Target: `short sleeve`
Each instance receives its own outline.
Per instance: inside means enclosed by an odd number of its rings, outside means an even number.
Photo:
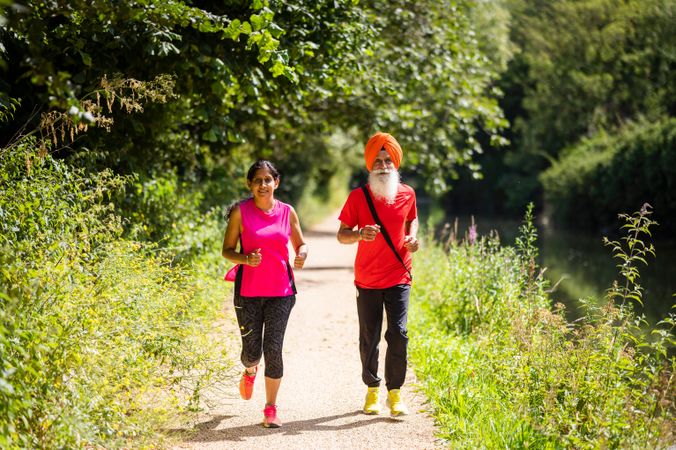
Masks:
[[[411,188],[411,206],[409,209],[406,219],[407,221],[411,221],[417,218],[417,208],[415,192]]]
[[[339,220],[344,223],[348,226],[352,228],[358,225],[358,221],[357,194],[358,190],[354,190],[350,192],[350,193],[341,211],[339,216]]]

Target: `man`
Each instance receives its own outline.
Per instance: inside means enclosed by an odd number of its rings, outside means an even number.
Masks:
[[[387,403],[392,416],[408,414],[407,408],[401,399],[400,389],[405,380],[407,361],[407,317],[411,280],[412,253],[419,249],[417,237],[418,225],[415,193],[411,187],[401,183],[398,170],[403,156],[402,148],[393,136],[379,132],[370,138],[366,146],[364,156],[369,175],[367,187],[351,191],[339,216],[340,226],[337,236],[339,242],[346,244],[359,243],[355,263],[355,283],[357,290],[357,306],[360,330],[359,344],[362,367],[362,380],[368,387],[363,410],[365,414],[380,414],[379,389],[381,379],[378,375],[379,347],[384,307],[387,318],[387,329],[385,335],[387,346],[384,376],[388,392]],[[370,195],[379,223],[374,217],[369,206],[365,191]],[[389,235],[392,247],[388,243],[385,234]]]

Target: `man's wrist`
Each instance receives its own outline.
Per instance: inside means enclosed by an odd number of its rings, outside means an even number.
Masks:
[[[357,232],[358,236],[358,241],[363,240],[363,236],[362,231],[363,233],[363,228],[358,228]]]

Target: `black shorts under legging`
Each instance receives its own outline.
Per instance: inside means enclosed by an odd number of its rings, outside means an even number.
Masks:
[[[242,297],[235,294],[234,299],[235,311],[242,339],[242,345],[241,360],[245,367],[251,367],[259,363],[263,354],[265,358],[265,376],[276,379],[283,377],[283,366],[282,351],[284,336],[290,313],[295,303],[295,295],[283,297]]]

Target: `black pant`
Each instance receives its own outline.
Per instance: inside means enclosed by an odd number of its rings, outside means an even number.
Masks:
[[[378,376],[379,343],[382,329],[383,313],[383,306],[386,313],[387,321],[387,328],[384,339],[388,343],[385,362],[385,377],[387,389],[398,389],[404,384],[407,364],[407,317],[410,289],[410,285],[403,284],[384,289],[370,289],[358,288],[357,302],[360,330],[359,344],[362,367],[362,380],[369,387],[379,386],[381,380]]]
[[[283,378],[283,366],[282,351],[285,332],[291,310],[295,304],[295,296],[281,297],[243,297],[235,295],[234,300],[235,311],[242,339],[241,361],[245,367],[251,367],[259,363],[262,355],[265,355],[265,376],[274,379]]]

